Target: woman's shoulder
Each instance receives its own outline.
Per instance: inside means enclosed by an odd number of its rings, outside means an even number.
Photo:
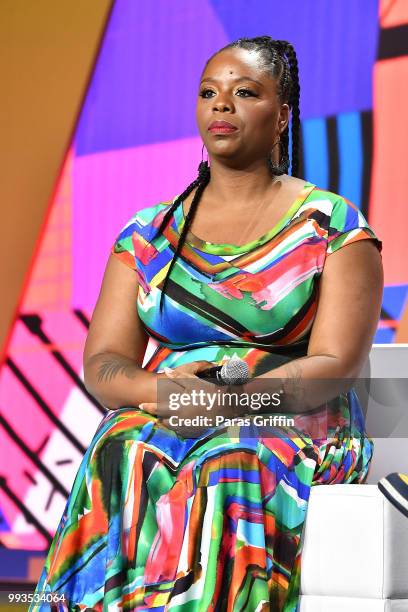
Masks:
[[[316,207],[330,217],[330,225],[345,225],[349,224],[366,225],[367,221],[358,205],[344,195],[315,185],[307,200],[312,203]]]
[[[328,211],[339,210],[346,210],[348,207],[353,210],[357,211],[359,210],[357,205],[345,196],[341,194],[325,188],[321,187],[317,184],[309,183],[314,187],[307,199],[316,203],[316,205],[319,204]]]
[[[156,218],[157,216],[171,206],[173,201],[163,201],[147,206],[141,208],[132,214],[121,227],[118,232],[111,248],[111,252],[130,267],[136,269],[139,261],[143,261],[146,246],[148,245],[157,230],[159,222]]]
[[[302,206],[302,210],[310,204],[314,207],[319,209],[330,217],[334,210],[338,211],[347,209],[348,207],[354,211],[358,211],[357,205],[344,196],[331,190],[322,187],[304,178],[287,176],[286,181],[289,187],[293,190],[303,188],[307,195],[304,201],[304,206]]]
[[[131,215],[121,227],[119,234],[123,236],[132,234],[134,231],[146,237],[150,234],[153,229],[157,224],[155,221],[157,216],[161,213],[166,212],[166,209],[170,208],[174,200],[170,200],[166,201],[162,201],[140,208]]]
[[[128,224],[132,223],[132,222],[141,224],[144,226],[152,223],[159,213],[162,213],[165,209],[170,208],[174,200],[168,200],[166,201],[161,201],[154,204],[143,207],[137,210],[128,221]]]
[[[328,189],[309,183],[313,186],[298,214],[302,213],[307,209],[312,209],[313,213],[308,212],[307,216],[312,217],[320,226],[322,230],[327,236],[327,250],[328,254],[349,243],[358,240],[369,238],[373,239],[381,252],[382,248],[382,242],[378,237],[373,227],[369,224],[367,219],[357,204],[344,195]]]
[[[120,227],[116,235],[115,244],[129,242],[137,237],[142,240],[148,241],[158,225],[156,218],[160,213],[165,213],[166,209],[170,207],[174,201],[171,200],[167,201],[163,201],[140,208],[131,215]]]
[[[337,227],[351,225],[368,225],[367,221],[359,207],[356,203],[340,193],[324,188],[312,183],[306,183],[313,187],[308,194],[304,202],[301,212],[308,208],[313,208],[313,210],[317,210],[330,226],[333,225]]]

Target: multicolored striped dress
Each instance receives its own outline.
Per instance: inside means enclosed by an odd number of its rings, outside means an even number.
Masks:
[[[296,428],[282,428],[273,435],[260,428],[256,435],[246,436],[247,427],[216,426],[193,438],[184,437],[135,405],[106,412],[84,456],[37,585],[36,594],[59,593],[66,603],[33,603],[29,610],[56,610],[212,612],[293,611],[299,610],[302,534],[312,485],[366,482],[374,445],[366,430],[358,397],[353,389],[329,401],[334,422],[325,439],[315,439]],[[356,240],[373,239],[381,252],[382,244],[357,207],[343,197],[307,182],[283,218],[263,235],[245,245],[217,244],[199,239],[191,233],[173,269],[165,296],[163,316],[159,314],[160,291],[185,220],[181,204],[162,235],[153,240],[157,227],[174,200],[142,208],[126,223],[112,246],[112,253],[138,275],[139,287],[134,305],[153,346],[144,367],[153,373],[201,359],[220,364],[232,355],[247,361],[252,377],[305,354],[316,311],[319,281],[327,256]]]

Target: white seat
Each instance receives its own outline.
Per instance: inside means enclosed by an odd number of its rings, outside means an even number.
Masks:
[[[311,490],[302,540],[301,585],[300,612],[408,612],[408,518],[396,509],[380,491],[377,486],[378,480],[392,472],[408,473],[408,462],[405,409],[406,391],[404,386],[393,383],[394,378],[406,379],[408,368],[408,345],[384,345],[374,344],[360,377],[375,379],[374,386],[367,403],[366,426],[374,441],[374,453],[366,484],[315,485]]]
[[[408,612],[408,519],[393,506],[382,494],[376,485],[339,484],[335,485],[316,485],[311,490],[304,532],[301,571],[301,612],[361,611],[374,612],[378,611]]]

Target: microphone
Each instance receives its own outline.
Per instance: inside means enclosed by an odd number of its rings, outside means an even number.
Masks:
[[[214,379],[221,385],[241,385],[246,383],[250,378],[248,364],[240,358],[232,357],[226,363],[206,369],[196,373],[196,376],[202,379]]]

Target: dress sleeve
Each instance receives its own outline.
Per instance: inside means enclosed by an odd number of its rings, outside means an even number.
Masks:
[[[137,214],[135,214],[125,225],[120,231],[115,240],[111,248],[111,253],[117,257],[121,262],[137,272],[140,271],[139,269],[136,252],[136,247],[137,241],[141,239],[137,231]]]
[[[380,253],[382,250],[382,242],[377,236],[357,206],[344,197],[340,197],[333,205],[328,233],[326,254],[329,255],[346,245],[359,240],[366,239],[373,239]]]
[[[143,220],[139,211],[130,219],[120,231],[111,247],[111,254],[118,258],[124,264],[136,272],[139,287],[141,287],[146,295],[151,291],[147,277],[149,256],[148,249],[148,242],[145,236],[147,227],[143,224]]]

